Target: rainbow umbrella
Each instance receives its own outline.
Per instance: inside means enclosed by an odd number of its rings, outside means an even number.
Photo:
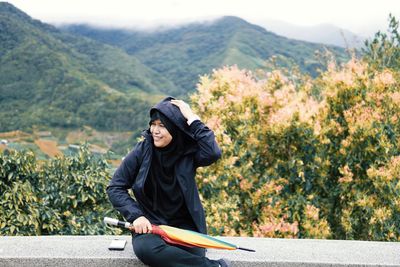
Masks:
[[[173,244],[180,245],[188,247],[197,247],[219,249],[234,250],[238,249],[248,251],[255,252],[255,250],[241,247],[218,239],[210,236],[193,231],[178,228],[165,225],[152,225],[152,234],[156,234],[160,236],[168,243]],[[106,224],[128,228],[132,225],[128,222],[123,222],[116,219],[105,217],[104,221]]]

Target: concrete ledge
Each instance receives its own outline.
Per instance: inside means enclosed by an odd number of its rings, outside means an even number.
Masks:
[[[381,266],[400,266],[400,242],[373,242],[326,240],[291,239],[248,238],[226,237],[220,239],[242,246],[256,249],[255,253],[243,251],[208,250],[207,256],[212,259],[227,258],[231,260],[234,266],[250,267],[255,266],[291,267],[298,266]],[[134,256],[130,236],[38,236],[36,237],[0,237],[0,266],[71,266],[75,267],[86,266],[120,266],[124,267],[145,266]],[[115,238],[128,240],[124,251],[108,251],[108,244]]]

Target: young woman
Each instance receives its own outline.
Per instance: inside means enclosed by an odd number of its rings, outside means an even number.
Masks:
[[[169,266],[177,267],[182,266],[229,266],[229,262],[223,259],[217,260],[212,260],[205,257],[205,248],[190,248],[166,243],[160,236],[151,234],[152,229],[151,224],[163,224],[199,232],[206,233],[206,225],[204,211],[199,196],[195,180],[195,175],[197,167],[210,165],[220,158],[221,152],[215,140],[214,134],[193,112],[188,104],[183,101],[168,97],[153,107],[150,111],[150,128],[143,133],[144,138],[125,158],[115,173],[107,189],[108,196],[114,207],[124,216],[127,221],[132,222],[133,248],[136,255],[146,265],[158,267]],[[130,196],[127,190],[132,188],[136,200]]]

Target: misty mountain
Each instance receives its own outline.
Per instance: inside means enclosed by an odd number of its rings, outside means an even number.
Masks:
[[[0,2],[0,131],[27,129],[33,126],[72,128],[88,125],[96,129],[117,131],[130,130],[137,132],[145,127],[148,116],[147,112],[150,105],[167,95],[183,97],[194,91],[200,75],[212,73],[212,69],[235,64],[242,68],[253,70],[260,68],[268,68],[265,62],[273,56],[277,57],[277,64],[284,66],[298,65],[305,72],[316,75],[317,69],[322,67],[315,57],[315,51],[329,49],[340,60],[346,59],[347,55],[343,48],[293,40],[272,33],[259,26],[251,24],[237,17],[225,17],[210,23],[194,23],[175,28],[156,31],[140,31],[121,29],[105,29],[82,25],[70,25],[60,29],[32,18],[9,3]]]
[[[315,56],[315,52],[329,50],[341,61],[348,57],[343,48],[289,39],[268,31],[261,27],[247,22],[237,17],[228,16],[209,23],[193,23],[170,29],[151,31],[143,31],[113,28],[107,29],[86,25],[63,25],[62,30],[87,37],[122,49],[138,58],[142,63],[156,71],[161,75],[170,79],[178,86],[179,92],[183,94],[194,90],[199,76],[210,73],[212,69],[235,64],[242,68],[253,70],[266,68],[266,61],[273,56],[277,56],[281,65],[286,66],[297,64],[303,72],[307,72],[314,76],[318,74],[316,69],[323,68]]]

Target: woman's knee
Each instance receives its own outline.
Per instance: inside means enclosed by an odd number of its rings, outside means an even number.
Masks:
[[[139,235],[133,238],[133,247],[135,254],[142,262],[146,264],[150,264],[152,260],[154,260],[156,255],[165,244],[165,242],[158,236],[157,236],[150,234],[142,234],[144,235]]]

